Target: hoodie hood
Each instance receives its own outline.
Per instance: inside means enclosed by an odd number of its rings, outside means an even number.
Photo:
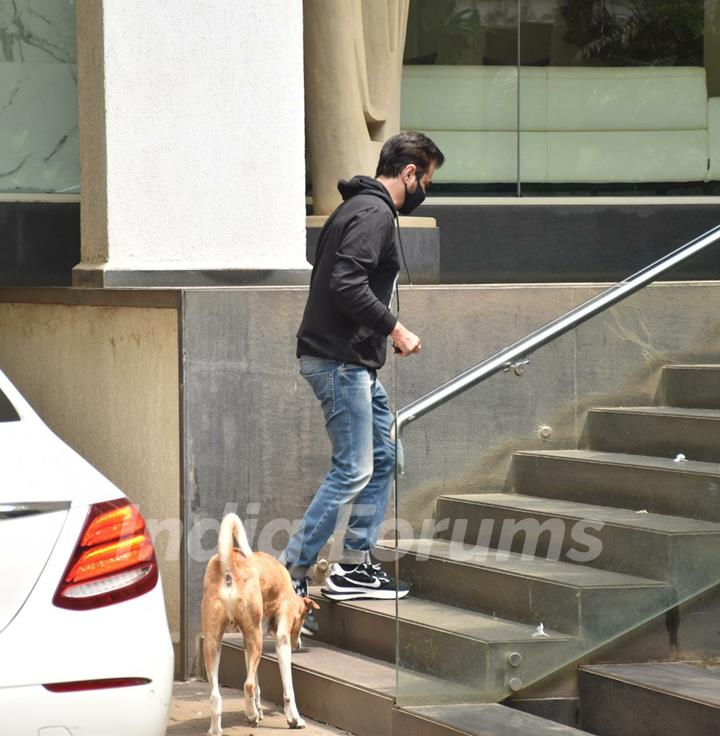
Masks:
[[[376,196],[386,202],[391,209],[392,214],[396,216],[396,209],[393,201],[387,189],[378,181],[371,177],[363,175],[359,175],[347,180],[340,180],[338,183],[338,189],[344,201],[361,194]]]

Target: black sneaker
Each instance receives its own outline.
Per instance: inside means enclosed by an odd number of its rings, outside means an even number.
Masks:
[[[305,615],[304,622],[301,631],[301,635],[312,636],[316,634],[319,629],[318,623],[314,616],[313,610],[308,610]],[[292,578],[292,584],[297,595],[303,597],[308,596],[308,578]]]
[[[404,598],[409,592],[410,586],[401,581],[397,586],[395,580],[381,569],[379,565],[372,565],[368,563],[353,565],[336,563],[330,567],[329,574],[321,591],[323,596],[332,600],[371,599],[387,599]]]

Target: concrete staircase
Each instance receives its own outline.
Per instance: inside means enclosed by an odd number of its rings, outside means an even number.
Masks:
[[[720,583],[720,370],[720,366],[674,366],[663,369],[657,407],[595,409],[589,412],[582,450],[517,452],[513,459],[514,492],[440,496],[435,520],[448,519],[447,531],[432,539],[400,540],[400,575],[413,585],[413,595],[399,603],[397,652],[401,666],[397,674],[395,601],[330,602],[319,598],[320,635],[293,658],[300,711],[362,736],[465,734],[555,734],[559,736],[582,733],[572,728],[497,704],[512,695],[531,691],[542,702],[544,683],[563,676],[575,690],[577,660],[592,661],[592,653],[624,636],[639,638],[628,650],[643,651],[642,626]],[[587,667],[580,671],[581,721],[590,733],[647,736],[648,730],[601,731],[602,708],[592,711],[597,700],[620,698],[610,669]],[[238,640],[226,639],[221,680],[235,686],[243,679],[244,662]],[[281,699],[278,670],[269,650],[260,671],[265,696]]]
[[[333,725],[358,736],[381,736],[393,734],[411,734],[415,736],[538,736],[581,736],[585,732],[496,704],[474,704],[422,706],[399,709],[394,706],[396,687],[396,671],[393,664],[350,652],[317,641],[305,641],[303,651],[293,655],[293,680],[297,703],[301,714]],[[224,643],[220,671],[220,681],[240,688],[244,677],[244,659],[241,636],[228,634]],[[273,643],[268,640],[259,670],[263,697],[273,702],[282,703],[282,691]],[[454,685],[440,679],[406,672],[407,682],[415,691],[429,699],[453,698],[457,696]]]

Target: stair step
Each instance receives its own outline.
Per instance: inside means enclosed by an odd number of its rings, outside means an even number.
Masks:
[[[536,626],[541,622],[547,627],[570,635],[582,635],[585,647],[590,647],[627,628],[666,609],[671,600],[669,586],[660,581],[582,566],[511,553],[505,553],[483,547],[469,547],[444,540],[399,540],[401,578],[412,584],[414,594],[423,598],[495,615]]]
[[[396,669],[394,665],[376,660],[304,638],[302,651],[292,653],[293,682],[297,705],[301,715],[331,724],[359,736],[392,736],[392,724],[396,686]],[[414,702],[460,702],[470,700],[475,693],[469,689],[434,678],[403,671],[403,686],[418,699]],[[220,684],[242,689],[246,673],[241,634],[231,634],[224,636],[219,676]],[[258,675],[263,698],[279,704],[283,702],[281,678],[272,640],[265,640]]]
[[[720,732],[720,672],[687,663],[648,663],[644,664],[600,665],[580,667],[578,679],[583,727],[600,736],[635,736],[639,734],[652,734],[656,736],[704,736]]]
[[[400,708],[393,707],[396,690],[396,670],[394,665],[344,651],[320,642],[304,639],[302,652],[293,653],[293,682],[297,705],[301,715],[331,724],[359,736],[398,736],[409,733],[415,736],[475,736],[501,733],[505,736],[547,735],[562,736],[580,736],[584,732],[497,704],[476,704],[465,702],[474,693],[438,679],[401,671],[399,700],[402,704],[403,695],[413,695],[419,703],[439,703],[431,706],[404,705]],[[219,676],[221,685],[242,689],[246,672],[241,634],[229,634],[224,637]],[[282,704],[282,686],[272,640],[266,640],[258,674],[263,699]]]
[[[660,389],[660,402],[670,406],[694,408],[720,409],[720,365],[676,365],[663,368]]]
[[[620,408],[599,408],[590,410],[587,417],[586,430],[590,449],[600,451],[674,458],[680,453],[693,460],[716,463],[720,461],[720,410],[670,407],[626,407]]]
[[[478,705],[468,704],[443,706],[421,706],[401,709],[398,714],[397,723],[404,724],[403,718],[407,718],[407,730],[398,729],[397,733],[411,733],[416,736],[501,736],[588,736],[586,732],[497,704]],[[418,719],[428,721],[424,730]],[[439,724],[447,728],[443,731],[436,730]]]
[[[548,674],[548,667],[559,661],[571,661],[582,647],[577,639],[548,629],[544,638],[533,637],[536,627],[411,596],[399,602],[400,636],[400,661],[405,668],[472,686],[488,701],[502,700],[512,694],[509,679],[517,676],[523,684],[529,684]],[[316,614],[320,630],[315,638],[335,646],[389,662],[395,662],[395,600],[369,600],[334,602],[319,596],[319,589],[310,589],[320,606]],[[521,666],[510,667],[507,657],[511,653],[519,654],[522,658]]]
[[[720,522],[720,464],[690,460],[678,463],[671,459],[618,453],[600,452],[589,450],[563,450],[559,451],[522,451],[513,455],[513,473],[515,489],[518,493],[621,508]]]
[[[400,620],[439,631],[446,632],[485,642],[501,641],[508,642],[520,642],[535,641],[532,637],[535,627],[436,602],[410,596],[400,601]],[[337,610],[355,610],[368,614],[374,614],[371,620],[376,621],[378,616],[394,619],[396,602],[392,600],[362,600],[338,602],[328,600],[319,595],[313,595],[317,600]],[[551,639],[570,640],[569,636],[548,630],[547,632]],[[320,588],[312,588],[311,593],[315,594]]]
[[[673,581],[679,594],[697,592],[720,577],[720,552],[720,523],[651,513],[641,514],[631,510],[542,497],[516,494],[447,494],[438,499],[435,521],[449,520],[447,530],[440,533],[442,538],[450,539],[454,536],[466,542],[518,552],[525,550],[536,555],[644,577]]]

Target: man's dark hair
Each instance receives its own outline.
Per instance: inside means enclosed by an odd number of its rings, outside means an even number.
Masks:
[[[418,170],[418,175],[421,176],[428,171],[432,161],[439,168],[444,163],[444,155],[433,141],[421,132],[413,131],[404,131],[389,138],[384,144],[381,151],[377,168],[376,176],[394,177],[400,174],[403,168],[409,164],[415,164]]]

